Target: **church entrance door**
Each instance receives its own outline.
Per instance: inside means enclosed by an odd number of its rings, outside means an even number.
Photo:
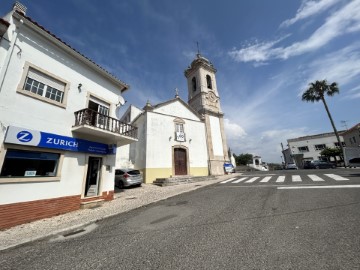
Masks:
[[[174,157],[175,171],[175,175],[187,175],[187,157],[186,150],[181,148],[175,148],[174,151]]]

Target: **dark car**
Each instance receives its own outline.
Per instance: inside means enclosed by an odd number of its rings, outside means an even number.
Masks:
[[[333,163],[327,161],[319,160],[314,160],[312,161],[306,161],[304,164],[304,169],[321,169],[332,168],[336,168],[336,165]]]
[[[353,158],[349,160],[349,167],[360,167],[360,157],[356,158]]]
[[[140,171],[135,169],[116,169],[115,172],[115,184],[118,188],[122,188],[132,186],[141,186],[143,179],[142,175]]]

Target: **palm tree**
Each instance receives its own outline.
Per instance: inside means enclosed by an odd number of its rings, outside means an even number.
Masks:
[[[331,115],[327,104],[325,98],[325,94],[328,96],[333,96],[334,94],[338,94],[339,92],[338,83],[334,82],[328,85],[326,80],[318,81],[318,79],[315,83],[311,83],[309,84],[309,88],[303,93],[302,97],[302,101],[311,102],[317,102],[321,100],[323,102],[324,106],[329,118],[335,134],[342,154],[344,153],[344,150],[339,136]]]

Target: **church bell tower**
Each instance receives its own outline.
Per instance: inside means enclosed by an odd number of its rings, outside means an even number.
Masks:
[[[198,53],[192,63],[184,72],[188,85],[188,104],[198,113],[203,116],[203,121],[205,122],[207,143],[209,162],[209,171],[210,175],[220,175],[224,174],[224,162],[229,162],[228,152],[226,139],[224,129],[223,117],[224,115],[221,110],[219,93],[218,93],[215,74],[216,70],[210,61]]]

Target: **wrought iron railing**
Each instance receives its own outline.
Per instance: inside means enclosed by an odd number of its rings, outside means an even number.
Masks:
[[[103,114],[98,113],[98,112],[88,108],[75,112],[75,126],[87,125],[101,129],[111,132],[130,137],[137,139],[137,127],[131,125],[120,121],[116,119]]]

